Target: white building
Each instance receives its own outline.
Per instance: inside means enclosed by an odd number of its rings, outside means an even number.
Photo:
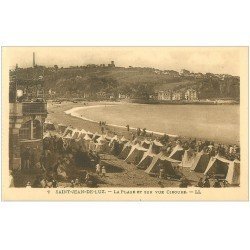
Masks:
[[[185,99],[188,100],[192,100],[193,101],[198,99],[197,92],[197,91],[192,89],[188,89],[185,93]]]
[[[172,100],[172,91],[168,90],[166,91],[159,91],[158,94],[158,100]]]
[[[182,99],[183,95],[181,92],[174,92],[172,96],[172,100],[182,100],[183,98]]]
[[[128,96],[124,94],[119,93],[118,98],[120,99],[124,99],[128,98]]]

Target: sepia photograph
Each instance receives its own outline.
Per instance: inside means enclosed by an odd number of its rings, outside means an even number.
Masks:
[[[81,248],[119,250],[141,249],[146,250],[176,249],[209,250],[216,248],[230,250],[249,248],[250,205],[249,200],[249,43],[250,1],[218,1],[176,0],[138,1],[130,0],[123,2],[113,0],[73,1],[1,1],[0,15],[1,71],[1,138],[1,173],[0,232],[2,249],[39,250],[48,247],[52,249],[67,250]]]
[[[76,199],[92,199],[91,194],[97,199],[105,199],[109,196],[122,201],[122,195],[129,195],[128,199],[135,194],[138,199],[147,199],[147,194],[152,196],[148,199],[165,200],[172,199],[171,193],[178,200],[183,195],[188,199],[202,199],[210,194],[209,199],[228,199],[232,193],[232,199],[246,199],[248,178],[247,149],[247,129],[243,130],[240,125],[246,124],[247,92],[247,79],[248,47],[3,47],[3,61],[5,76],[5,96],[8,100],[8,121],[4,115],[8,128],[6,146],[3,151],[8,163],[4,166],[8,181],[4,180],[5,187],[10,193],[21,195],[20,189],[32,199],[38,199],[41,192],[49,199],[61,195],[58,199],[68,199],[63,195],[72,194],[89,194],[88,198],[80,196]],[[158,192],[167,195],[157,196]],[[228,193],[223,197],[223,191]]]

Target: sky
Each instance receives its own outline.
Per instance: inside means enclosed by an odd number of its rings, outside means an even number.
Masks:
[[[112,60],[114,60],[116,66],[125,67],[131,66],[138,67],[151,67],[163,70],[167,69],[178,71],[182,69],[186,69],[193,72],[225,74],[238,75],[240,74],[240,49],[236,47],[8,47],[6,55],[8,60],[8,64],[10,68],[14,68],[17,63],[19,67],[32,67],[32,55],[35,51],[37,65],[50,66],[58,65],[59,67],[78,66],[89,64],[108,64]]]

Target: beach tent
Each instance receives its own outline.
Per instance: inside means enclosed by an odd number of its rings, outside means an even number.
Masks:
[[[112,144],[114,141],[118,141],[118,136],[116,135],[112,137],[109,143],[109,146],[112,146]]]
[[[120,143],[124,143],[128,142],[128,141],[123,135],[121,139],[120,138]]]
[[[97,139],[100,138],[101,135],[96,132],[93,136],[92,139],[93,141],[97,142]]]
[[[152,152],[156,154],[160,153],[161,150],[163,146],[163,144],[156,140],[154,140],[152,144]]]
[[[109,143],[110,150],[111,149],[114,147],[115,142],[119,142],[118,136],[116,135],[112,137]]]
[[[93,135],[95,134],[91,133],[93,132],[87,131],[87,135],[91,138],[93,138]]]
[[[181,161],[182,159],[182,157],[184,153],[184,150],[178,143],[173,149],[169,156],[171,158],[175,160],[177,160]]]
[[[79,145],[79,149],[81,147],[83,151],[87,151],[88,149],[88,143],[85,143],[87,142],[83,139],[85,138],[80,137],[82,138],[80,138],[76,140],[78,145]]]
[[[87,134],[86,134],[83,139],[86,141],[91,141],[92,140],[90,136]]]
[[[45,121],[44,124],[44,130],[47,131],[51,131],[56,130],[56,129],[55,125],[51,122],[49,121]]]
[[[80,130],[78,135],[78,139],[83,138],[84,138],[84,136],[88,133],[83,129],[81,130]]]
[[[99,153],[103,153],[108,152],[108,144],[106,140],[104,141],[99,141],[96,143],[95,144],[95,151]]]
[[[67,134],[67,135],[63,137],[63,139],[70,140],[72,139],[72,137],[70,133]]]
[[[125,144],[129,141],[123,136],[119,141],[116,142],[118,143],[113,143],[112,149],[115,154],[113,155],[119,155],[123,149]]]
[[[240,161],[236,160],[232,161],[228,160],[217,155],[217,156],[211,158],[207,167],[204,173],[204,175],[214,175],[214,176],[219,178],[220,179],[225,179],[229,184],[234,185],[239,185],[240,183]]]
[[[67,136],[68,134],[72,135],[73,131],[73,128],[71,127],[67,127],[64,132],[62,136],[63,137]]]
[[[123,147],[123,148],[121,152],[118,157],[118,158],[122,159],[126,159],[128,155],[131,150],[132,146],[131,142],[127,142]]]
[[[181,164],[179,165],[185,168],[191,168],[193,165],[195,161],[196,152],[192,149],[190,148],[187,150],[185,150],[182,160]]]
[[[116,156],[118,156],[121,152],[123,150],[124,144],[119,141],[114,140],[112,144],[111,145],[110,147],[109,145],[110,151],[110,153]]]
[[[110,136],[109,137],[107,133],[103,135],[106,140],[106,141],[110,142],[112,138]]]
[[[177,171],[180,161],[175,160],[170,158],[163,155],[163,153],[159,153],[161,154],[154,156],[154,157],[151,163],[147,169],[145,171],[146,173],[155,175],[159,174],[160,169],[163,168],[166,176],[174,178],[180,178],[181,174]]]
[[[139,143],[137,144],[132,146],[132,147],[126,159],[124,160],[128,163],[131,163],[138,164],[143,156],[143,155],[147,150],[141,146],[140,147]]]
[[[72,139],[77,139],[79,135],[80,131],[78,129],[74,129],[72,135]]]
[[[107,141],[105,137],[105,135],[101,135],[97,140],[98,143],[107,143]]]
[[[205,153],[202,151],[198,153],[197,153],[195,157],[194,161],[190,169],[191,170],[196,171],[194,172],[204,173],[208,165],[210,158],[209,154]]]
[[[138,168],[146,170],[144,169],[148,168],[151,163],[153,159],[156,155],[155,152],[154,154],[152,148],[153,142],[150,147],[144,154],[141,160],[137,166]]]
[[[47,138],[51,137],[51,135],[49,131],[45,131],[47,132],[43,133],[43,138]]]
[[[58,124],[58,132],[62,134],[64,133],[67,127],[67,126],[62,124]]]
[[[146,149],[150,149],[149,148],[151,144],[151,142],[146,139],[142,141],[141,142],[141,146]]]
[[[140,140],[136,138],[130,143],[133,145],[137,145],[135,144],[140,143]]]
[[[88,150],[89,150],[90,143],[92,140],[88,134],[84,134],[86,135],[82,138],[80,139],[83,140],[81,143],[84,144],[84,148]]]

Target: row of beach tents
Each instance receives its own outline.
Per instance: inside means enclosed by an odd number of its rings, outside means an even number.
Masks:
[[[200,173],[206,175],[214,175],[221,179],[225,179],[230,185],[240,185],[240,161],[236,160],[230,161],[218,155],[214,157],[210,157],[210,155],[202,151],[200,152],[196,152],[191,149],[185,150],[177,143],[170,153],[171,154],[166,154],[164,147],[160,142],[156,140],[152,141],[145,139],[141,141],[137,139],[130,141],[123,136],[119,139],[117,135],[111,137],[106,134],[102,135],[88,131],[75,129],[61,124],[58,124],[56,129],[63,139],[67,141],[73,141],[82,147],[87,150],[93,150],[102,153],[110,153],[115,155],[119,158],[124,160],[128,163],[136,165],[140,169],[151,175],[155,175],[159,174],[161,168],[163,168],[166,175],[173,178],[178,178],[181,176],[180,172],[185,169],[195,173]]]

